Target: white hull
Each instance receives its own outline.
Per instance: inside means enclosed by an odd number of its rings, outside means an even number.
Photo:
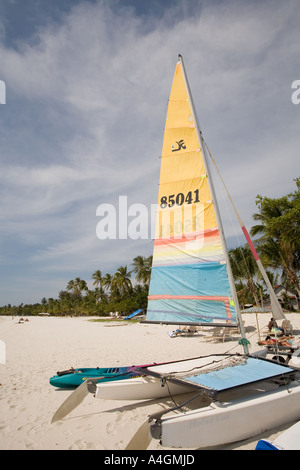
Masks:
[[[114,400],[141,400],[162,398],[171,395],[175,395],[192,392],[199,393],[199,389],[190,387],[192,386],[181,384],[175,384],[169,381],[162,387],[160,379],[150,376],[142,376],[134,378],[96,384],[96,390],[92,390],[96,398]],[[201,368],[202,371],[209,370],[216,364],[217,365],[222,361],[231,361],[231,356],[226,355],[212,355],[157,365],[148,367],[149,372],[154,372],[163,376],[170,374],[175,375],[179,378],[185,375],[186,371]]]
[[[300,381],[295,381],[286,387],[282,386],[278,389],[258,395],[235,400],[230,403],[222,403],[218,402],[206,407],[168,418],[162,420],[155,432],[160,431],[160,436],[153,436],[159,438],[163,447],[186,448],[203,448],[227,444],[252,437],[265,431],[300,418]]]
[[[139,377],[118,381],[114,381],[96,385],[95,397],[100,399],[119,400],[142,400],[162,398],[170,395],[176,395],[188,392],[191,392],[191,388],[189,387],[168,383],[168,385],[161,386],[160,380],[152,377]]]
[[[170,382],[162,386],[159,379],[148,376],[108,382],[96,385],[95,397],[100,399],[121,400],[141,400],[161,398],[171,395],[176,395],[195,391],[196,390],[188,386],[174,384]],[[150,371],[162,374],[169,374],[175,371],[178,373],[201,366],[202,367],[209,366],[212,362],[220,360],[221,357],[226,358],[226,355],[222,356],[211,355],[197,358],[173,362],[153,366],[148,368]]]
[[[299,421],[281,434],[273,441],[270,443],[278,450],[300,450],[300,421]],[[262,442],[271,442],[269,441],[259,441]]]

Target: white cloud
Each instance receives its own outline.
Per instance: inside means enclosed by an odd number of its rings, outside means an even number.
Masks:
[[[239,202],[248,226],[255,208],[255,195],[272,189],[272,196],[285,194],[293,189],[292,179],[298,171],[296,150],[299,146],[299,109],[291,103],[291,82],[298,78],[299,64],[299,16],[297,3],[292,0],[284,2],[266,0],[262,2],[210,2],[200,7],[191,19],[180,1],[161,18],[134,16],[133,10],[102,1],[95,4],[84,3],[76,7],[57,24],[52,22],[40,29],[34,42],[23,43],[17,51],[0,44],[3,78],[7,85],[7,104],[1,108],[3,131],[0,183],[3,233],[14,243],[24,240],[24,245],[18,245],[26,260],[37,269],[38,262],[43,262],[43,270],[65,266],[74,271],[94,262],[97,248],[103,255],[95,258],[107,267],[125,263],[127,257],[136,248],[135,256],[142,244],[126,245],[115,243],[111,252],[108,243],[100,245],[94,234],[97,222],[96,207],[103,202],[117,203],[119,194],[127,194],[132,202],[141,202],[149,205],[156,202],[159,172],[159,162],[167,104],[177,53],[183,54],[202,130],[232,194]],[[47,296],[47,284],[42,296]]]

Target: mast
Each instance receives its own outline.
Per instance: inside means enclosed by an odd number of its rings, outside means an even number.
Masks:
[[[187,77],[182,56],[179,53],[178,60],[181,64],[185,83],[190,103],[194,121],[196,125],[196,130],[198,137],[203,158],[204,165],[210,190],[214,208],[221,239],[222,245],[224,252],[229,282],[233,298],[235,304],[235,308],[239,325],[240,331],[243,338],[245,338],[245,332],[241,317],[241,314],[233,277],[227,249],[223,227],[213,183],[208,170],[208,160],[207,156],[206,149],[196,114],[192,96]],[[247,344],[243,344],[244,348],[245,354],[248,354],[248,349]]]

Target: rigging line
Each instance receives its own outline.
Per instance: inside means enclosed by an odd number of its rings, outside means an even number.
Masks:
[[[216,182],[220,193],[222,197],[222,202],[226,211],[227,216],[230,222],[230,225],[233,231],[235,240],[237,245],[237,249],[238,249],[241,255],[242,260],[244,264],[248,277],[252,279],[252,277],[250,274],[249,268],[241,246],[242,245],[241,238],[238,234],[236,223],[234,223],[233,215],[229,205],[228,203],[228,199],[229,198],[225,199],[224,194],[224,182],[222,186],[221,187],[220,180],[221,179],[216,179]],[[216,172],[216,167],[215,170]]]
[[[237,345],[234,345],[234,346],[226,351],[225,352],[224,354],[228,354],[235,349]],[[258,329],[259,332],[263,332],[263,331],[268,325],[269,324],[265,324]],[[256,335],[256,332],[252,332],[254,333],[250,335],[248,335],[248,338],[249,340]],[[275,344],[275,347],[278,348],[278,344]]]
[[[209,149],[205,141],[204,142],[211,158],[213,164],[215,164],[213,168],[219,177],[215,179],[219,191],[222,198],[222,202],[232,229],[235,240],[237,247],[237,249],[241,256],[241,262],[240,264],[244,266],[247,274],[247,285],[250,278],[253,282],[254,286],[256,286],[256,284],[252,278],[248,264],[241,245],[242,245],[241,236],[238,235],[237,227],[236,223],[236,219],[233,218],[233,214],[231,209],[233,204],[229,205],[228,198],[229,197],[225,198],[224,189],[229,196],[228,191],[217,167]],[[234,258],[230,255],[230,261],[233,261],[238,267],[239,265]],[[237,281],[243,282],[245,278],[238,278]],[[244,286],[252,293],[248,285]]]
[[[274,315],[276,319],[280,319],[285,318],[281,307],[278,303],[274,290],[266,271],[262,264],[257,252],[252,241],[248,232],[234,204],[230,194],[220,173],[216,163],[206,143],[203,138],[204,145],[207,149],[211,159],[217,171],[226,191],[240,225],[248,244],[251,251],[260,271],[265,282],[269,290],[269,294],[271,299],[273,315]]]
[[[225,184],[224,180],[221,175],[216,163],[211,153],[207,144],[203,138],[203,141],[211,159],[218,174],[223,184],[228,196],[231,203],[233,207],[235,213],[241,226],[243,226],[244,225],[238,213],[233,201],[229,192],[226,185]]]
[[[172,408],[166,409],[153,414],[149,415],[148,420],[150,422],[153,420],[159,421],[163,415],[168,413],[172,411],[177,411],[175,410],[180,409],[197,398],[201,396],[206,395],[204,390],[200,390],[202,391],[198,393],[186,401],[179,405]]]
[[[237,230],[236,225],[233,221],[232,211],[229,210],[229,207],[227,201],[224,196],[224,189],[225,191],[229,200],[230,200],[231,206],[240,224],[242,223],[242,222],[237,211],[230,194],[220,172],[214,159],[206,142],[204,140],[204,143],[207,149],[215,170],[219,178],[220,179],[216,179],[217,183],[220,180],[222,184],[222,186],[218,186],[219,188],[220,193],[222,196],[222,200],[227,213],[227,215],[230,221],[231,226],[234,232],[234,235],[238,246],[240,247],[241,243],[241,238],[238,234]],[[244,260],[245,258],[242,252],[242,256]],[[246,268],[247,269],[248,268],[245,260]],[[223,190],[221,189],[223,186]]]
[[[225,352],[224,354],[228,354],[236,348],[239,344],[235,344],[234,346],[226,351]],[[252,335],[248,335],[247,337],[249,341],[252,337],[256,335],[256,332],[255,331]],[[265,326],[267,326],[266,324]]]
[[[194,371],[195,370],[199,370],[205,367],[215,365],[213,364],[217,365],[228,360],[228,357],[226,357],[219,360],[214,360],[209,363],[204,364],[201,366],[199,365],[187,370],[179,371],[168,372],[168,374],[163,377],[167,380],[168,378],[168,376],[179,374],[186,374]],[[229,357],[233,357],[236,355],[234,354]],[[212,371],[209,368],[207,372],[208,372]],[[212,370],[216,370],[214,369],[216,368],[212,369]]]
[[[189,399],[185,402],[180,404],[181,403],[176,403],[176,402],[172,394],[171,393],[168,383],[167,379],[165,383],[167,386],[168,390],[170,399],[171,399],[175,406],[175,409],[174,407],[169,410],[170,411],[174,411],[179,410],[183,413],[185,413],[184,407],[189,403],[200,396],[200,397],[207,396],[204,390],[201,390],[201,392],[196,394],[196,395]],[[192,392],[188,392],[186,393],[190,393]]]
[[[184,413],[184,410],[183,410],[181,405],[177,403],[176,402],[171,392],[168,382],[168,380],[165,380],[165,383],[164,383],[167,387],[170,399],[171,399],[174,404],[177,408],[182,410]]]

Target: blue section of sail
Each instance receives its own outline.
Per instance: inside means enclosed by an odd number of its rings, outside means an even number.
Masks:
[[[161,266],[152,268],[151,279],[148,302],[147,315],[147,320],[151,321],[172,322],[198,322],[198,323],[218,321],[226,321],[232,323],[236,323],[236,311],[234,305],[230,300],[231,291],[227,273],[226,265],[218,263],[203,263],[199,264],[191,264],[172,266]]]
[[[162,299],[152,300],[148,300],[147,319],[150,321],[173,322],[205,322],[209,323],[215,320],[228,320],[228,312],[224,303],[220,301],[216,301],[192,299]],[[231,319],[235,324],[236,319],[234,307],[230,307]]]
[[[174,295],[223,296],[229,297],[231,293],[227,272],[226,265],[217,263],[205,263],[200,264],[190,264],[160,267],[152,267],[149,295],[163,295],[167,294]]]

